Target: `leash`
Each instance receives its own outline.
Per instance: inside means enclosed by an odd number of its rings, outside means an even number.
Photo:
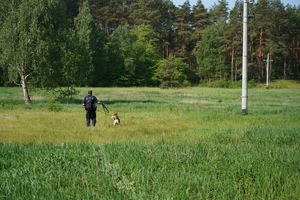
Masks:
[[[109,114],[109,110],[108,109],[103,102],[102,104],[101,102],[103,110],[105,114]]]

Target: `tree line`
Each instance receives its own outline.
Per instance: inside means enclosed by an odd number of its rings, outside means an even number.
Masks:
[[[235,82],[241,80],[242,64],[242,23],[243,1],[236,1],[234,7],[229,11],[227,0],[220,0],[210,8],[205,8],[201,0],[191,7],[189,0],[177,7],[169,0],[2,0],[0,15],[0,86],[18,84],[22,86],[25,102],[30,102],[28,91],[28,86],[39,87],[110,86],[153,86],[174,84],[187,86],[197,84],[201,81],[225,80]],[[265,62],[267,54],[271,54],[270,73],[271,79],[300,79],[300,6],[283,5],[280,0],[259,0],[254,4],[249,4],[248,14],[255,17],[249,19],[248,42],[248,78],[260,82],[266,78]]]

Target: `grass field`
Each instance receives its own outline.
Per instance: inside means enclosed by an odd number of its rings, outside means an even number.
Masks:
[[[51,95],[50,91],[36,90],[32,92],[33,105],[23,105],[21,88],[0,88],[0,171],[0,198],[7,199],[300,199],[300,83],[281,81],[271,83],[269,88],[249,88],[249,115],[241,115],[241,89],[222,89],[199,87],[180,89],[136,88],[92,88],[96,96],[104,101],[111,113],[107,115],[98,106],[96,127],[85,128],[85,112],[80,103],[87,92],[88,88],[79,88],[80,92],[73,104],[50,104]],[[113,127],[110,115],[117,111],[121,118],[121,126]],[[51,105],[62,109],[58,112],[48,111]]]

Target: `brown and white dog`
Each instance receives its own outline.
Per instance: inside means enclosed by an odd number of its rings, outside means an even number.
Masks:
[[[111,117],[113,120],[113,125],[115,126],[120,125],[120,119],[118,113],[116,113]]]

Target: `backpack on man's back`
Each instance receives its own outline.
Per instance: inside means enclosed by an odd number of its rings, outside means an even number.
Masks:
[[[93,96],[88,96],[90,97],[87,97],[86,101],[85,106],[87,110],[94,110],[95,108],[93,100]]]

